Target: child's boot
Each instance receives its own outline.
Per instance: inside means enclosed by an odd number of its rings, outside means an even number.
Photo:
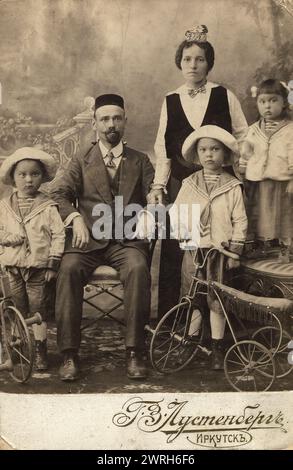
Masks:
[[[244,245],[243,254],[243,256],[249,259],[249,258],[253,258],[254,254],[255,246],[255,244],[254,240],[247,240]]]
[[[47,346],[47,326],[46,322],[42,321],[40,325],[35,323],[32,328],[34,333],[35,341],[35,370],[40,371],[44,371],[48,369]]]
[[[46,339],[42,341],[40,340],[36,340],[35,343],[35,370],[40,371],[46,371],[48,368],[47,346],[47,341]]]
[[[212,339],[212,362],[211,366],[212,370],[222,370],[224,367],[224,357],[222,345],[224,340],[220,339]]]
[[[290,261],[290,248],[287,246],[281,243],[280,244],[280,253],[279,251],[278,261],[282,263],[289,263]]]

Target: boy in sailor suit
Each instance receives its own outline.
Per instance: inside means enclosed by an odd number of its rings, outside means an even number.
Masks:
[[[225,130],[213,125],[208,125],[202,127],[190,134],[183,144],[182,153],[185,159],[196,163],[200,163],[203,169],[194,173],[184,180],[170,213],[171,220],[179,220],[178,213],[181,204],[200,204],[200,240],[199,247],[196,251],[196,257],[204,257],[207,251],[213,246],[217,247],[228,246],[228,250],[237,254],[241,254],[245,242],[247,227],[247,220],[242,193],[241,182],[222,168],[224,164],[230,164],[231,154],[237,152],[237,143],[234,137]],[[225,319],[218,301],[209,294],[208,301],[210,312],[213,356],[212,369],[223,369],[222,339],[224,335],[225,325]],[[221,253],[214,251],[209,257],[204,275],[205,279],[223,282],[227,270],[236,267],[238,262],[231,258],[227,259],[226,268],[223,264]],[[194,270],[194,255],[189,251],[185,251],[182,268],[182,293],[187,293]],[[192,231],[192,221],[189,217],[188,224],[188,232]],[[196,325],[196,310],[191,322]],[[202,318],[197,318],[197,323],[199,326]]]

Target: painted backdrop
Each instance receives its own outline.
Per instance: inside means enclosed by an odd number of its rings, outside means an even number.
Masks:
[[[275,1],[269,0],[41,0],[1,0],[0,5],[0,80],[2,87],[2,103],[0,107],[0,150],[2,155],[10,153],[14,146],[20,146],[28,136],[28,143],[36,143],[36,138],[49,141],[52,134],[67,128],[71,125],[71,118],[82,110],[84,97],[107,92],[121,93],[126,99],[128,118],[127,138],[131,145],[142,150],[152,150],[157,128],[160,109],[164,94],[180,85],[182,81],[180,71],[175,67],[174,58],[176,47],[184,37],[185,31],[199,23],[208,25],[209,31],[209,40],[215,46],[216,56],[215,67],[210,75],[211,79],[226,85],[234,91],[242,102],[249,121],[256,117],[252,101],[246,93],[258,78],[264,78],[272,72],[286,81],[293,77],[292,70],[292,16]]]

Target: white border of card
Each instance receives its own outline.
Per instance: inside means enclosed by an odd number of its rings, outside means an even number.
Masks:
[[[119,394],[115,395],[93,394],[63,396],[41,395],[22,395],[0,394],[1,406],[1,432],[3,439],[15,449],[78,449],[82,450],[95,449],[130,450],[163,449],[167,450],[234,449],[286,449],[293,443],[293,392],[266,392],[264,393],[249,393],[151,394]]]

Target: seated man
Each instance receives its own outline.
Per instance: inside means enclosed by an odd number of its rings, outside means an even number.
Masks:
[[[96,235],[94,228],[98,204],[111,208],[112,221],[118,220],[115,216],[115,203],[117,195],[123,198],[123,208],[130,204],[138,204],[143,207],[154,175],[152,164],[146,155],[128,147],[122,142],[126,121],[123,98],[113,94],[99,96],[95,101],[94,127],[97,132],[97,140],[84,157],[74,157],[61,178],[55,182],[51,195],[59,205],[60,213],[65,225],[72,224],[72,239],[67,241],[65,250],[57,280],[56,305],[57,337],[58,346],[63,356],[63,363],[60,368],[60,379],[67,381],[75,380],[79,374],[78,357],[81,335],[80,329],[82,316],[83,290],[93,272],[99,265],[106,264],[118,270],[124,287],[124,306],[127,320],[126,327],[127,374],[130,379],[143,378],[147,375],[144,360],[145,337],[144,326],[148,322],[150,307],[150,289],[151,283],[148,262],[148,246],[143,240],[133,240],[111,236],[115,231],[115,224],[111,222],[110,236],[103,238]],[[72,205],[77,202],[78,210]]]

